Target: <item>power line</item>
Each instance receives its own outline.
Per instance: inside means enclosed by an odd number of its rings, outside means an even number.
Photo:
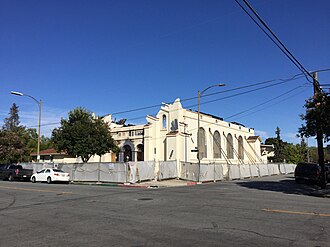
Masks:
[[[201,97],[206,97],[223,93],[230,92],[242,89],[256,86],[270,83],[271,82],[280,81],[282,82],[272,84],[259,88],[243,92],[217,99],[201,103],[206,104],[222,100],[229,98],[234,97],[252,92],[261,90],[270,87],[282,84],[286,82],[287,82],[299,79],[303,77],[304,77],[302,72],[301,74],[297,74],[287,79],[274,79],[256,83],[238,87],[231,89],[225,90],[218,92],[206,94]],[[162,106],[164,104],[157,104],[149,106],[143,107],[142,107],[124,111],[118,112],[113,113],[112,115],[116,115],[138,111]],[[45,126],[56,125],[60,124],[60,122],[55,122],[53,123],[41,124],[41,126]],[[141,119],[146,117],[144,114],[143,116],[127,119],[128,120],[134,120]],[[181,102],[197,99],[197,97],[192,97],[190,98],[182,99]],[[316,72],[323,72],[330,71],[330,68],[326,69],[324,69],[313,71]],[[193,104],[195,105],[187,106],[186,108],[197,106],[197,104]],[[37,125],[35,126],[27,126],[27,128],[30,128],[37,127]]]
[[[258,88],[239,93],[232,95],[227,96],[222,98],[209,101],[201,103],[202,105],[222,100],[234,97],[245,94],[263,89],[274,86],[279,85],[293,80],[300,79],[295,76],[290,79],[284,80],[281,82],[268,85]],[[138,111],[153,108],[157,106],[159,107],[163,105],[164,104],[159,104],[151,106],[150,106],[132,109],[130,110],[119,112],[112,114],[112,116],[117,114],[128,113],[136,111]],[[228,90],[224,90],[227,92],[238,90],[244,88],[251,87],[257,85],[264,84],[269,82],[271,81],[265,81],[267,82],[256,83],[254,84],[236,88]],[[60,122],[58,123],[42,124],[41,126],[55,125],[60,124]],[[186,108],[197,106],[197,104],[195,104],[193,105],[187,106]],[[222,93],[224,92],[219,92],[217,93],[209,94],[212,95]],[[188,98],[190,99],[185,99],[184,101],[190,100],[193,98]],[[36,127],[34,126],[29,126],[32,127]],[[136,119],[132,119],[130,120],[134,120]],[[210,95],[205,95],[208,96]]]
[[[291,99],[292,97],[297,95],[301,93],[306,90],[303,90],[297,93],[292,96],[285,98],[279,102],[277,102],[268,106],[266,106],[260,109],[245,115],[241,117],[235,119],[238,119],[251,115],[268,108],[281,103],[286,100]],[[213,125],[216,125],[216,123],[210,123],[203,126],[205,127]],[[197,128],[193,128],[188,130],[186,131],[192,131],[197,130]]]
[[[265,30],[253,17],[239,2],[238,0],[235,0],[236,2],[244,11],[253,21],[267,36],[289,59],[300,71],[302,71],[308,81],[312,83],[307,76],[307,75],[312,78],[314,77],[306,70],[306,69],[295,57],[281,41],[269,27],[265,22],[252,7],[247,1],[248,0],[242,0],[245,4],[252,12],[266,29],[271,33],[269,35]],[[273,36],[276,40],[276,41],[272,38]]]
[[[214,95],[219,94],[230,92],[242,89],[252,87],[259,85],[267,84],[271,82],[280,81],[289,81],[298,79],[304,76],[300,76],[301,75],[303,74],[298,74],[288,79],[277,79],[269,80],[261,82],[248,85],[244,86],[237,87],[232,89],[224,90],[223,90],[219,92],[210,93],[200,96],[202,97],[206,97]],[[199,97],[195,96],[197,97],[186,98],[188,99],[182,99],[181,102],[197,99]],[[299,75],[300,77],[298,77]]]
[[[307,89],[303,90],[291,96],[287,97],[283,99],[279,102],[276,102],[268,106],[266,106],[258,110],[254,111],[250,113],[237,118],[235,119],[240,119],[244,117],[249,116],[261,111],[271,107],[275,105],[279,104],[289,99],[290,99],[295,96],[300,94],[306,90]]]
[[[299,78],[299,74],[294,76],[289,79],[280,79],[270,80],[239,87],[215,93],[207,94],[202,97],[223,93],[226,92],[230,92],[246,88],[253,87],[257,85],[260,85],[268,83],[274,81],[280,81],[278,80],[282,81],[268,85],[243,92],[242,92],[217,99],[201,103],[202,105],[222,100],[238,96],[257,91],[267,88],[279,85],[301,78],[301,75]],[[144,107],[137,108],[125,111],[113,113],[112,115],[122,114],[123,113],[128,113],[143,110],[153,108],[157,106],[158,107],[162,106],[164,104],[159,104],[155,105]],[[42,124],[41,126],[57,125],[61,123],[59,122],[57,123]],[[195,98],[188,98],[181,101],[186,101],[194,99]],[[185,107],[187,108],[197,106],[197,104],[192,105]],[[139,118],[127,119],[130,120],[134,120],[142,118],[143,117],[137,117]],[[37,127],[35,126],[29,126],[32,127]]]
[[[269,85],[254,89],[243,92],[238,93],[224,97],[217,99],[212,100],[201,103],[202,104],[206,104],[211,103],[222,100],[238,96],[253,92],[261,90],[267,88],[283,84],[289,81],[296,80],[297,78],[296,79],[292,79],[283,81],[282,82]],[[193,104],[195,105],[188,106],[188,108],[190,107],[197,106],[197,104]]]
[[[229,119],[237,116],[250,111],[258,107],[268,103],[277,99],[294,91],[298,89],[303,87],[304,83],[303,85],[298,86],[277,96],[273,98],[256,105],[248,109],[237,113],[227,117],[225,117],[225,119]]]
[[[287,82],[298,79],[304,76],[302,76],[302,74],[298,74],[288,79],[274,79],[256,83],[238,87],[232,89],[224,90],[223,90],[219,92],[211,93],[202,95],[201,97],[206,97],[219,94],[226,93],[247,88],[256,86],[266,84],[277,81],[286,82]],[[111,114],[112,116],[117,115],[119,115],[125,113],[129,113],[133,112],[138,111],[149,109],[157,107],[160,107],[164,104],[157,104],[153,105],[137,108],[132,109],[118,112],[115,112]],[[179,100],[182,102],[194,100],[198,98],[197,96],[193,97]]]

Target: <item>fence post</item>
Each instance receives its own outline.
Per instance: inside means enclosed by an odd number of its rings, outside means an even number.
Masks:
[[[100,183],[100,163],[98,163],[98,182],[96,183]]]
[[[128,169],[128,163],[126,162],[124,162],[124,166],[125,170],[124,169],[125,181],[126,185],[128,183],[127,179],[128,175],[127,173]]]
[[[214,182],[216,182],[216,175],[215,162],[214,163]]]
[[[199,161],[198,166],[198,173],[197,182],[200,182],[200,172],[201,168],[200,170],[201,166],[201,164]]]

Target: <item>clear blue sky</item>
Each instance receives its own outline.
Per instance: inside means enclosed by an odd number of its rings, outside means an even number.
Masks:
[[[43,100],[42,134],[49,136],[54,125],[47,124],[58,123],[62,117],[67,117],[68,111],[81,106],[99,115],[103,115],[173,101],[177,98],[185,99],[197,96],[197,92],[215,83],[225,83],[226,87],[210,89],[209,94],[267,80],[292,77],[300,72],[249,18],[233,0],[191,0],[187,1],[161,0],[155,1],[129,0],[53,0],[0,0],[0,122],[8,115],[9,109],[14,102],[20,107],[21,123],[29,127],[36,126],[38,117],[37,104],[28,98],[9,95],[11,90],[22,92]],[[249,0],[251,4],[303,65],[310,71],[330,68],[330,0]],[[275,136],[274,131],[278,125],[282,132],[282,139],[291,142],[300,141],[294,137],[301,122],[299,115],[304,113],[304,100],[314,93],[310,82],[308,86],[300,88],[260,107],[246,114],[230,119],[254,128],[263,139]],[[307,82],[304,77],[290,82],[251,93],[201,105],[201,111],[225,118],[265,102]],[[147,110],[115,115],[116,119],[127,118],[129,123],[146,123],[144,116],[157,113],[158,107]],[[201,98],[203,103],[245,91],[241,90]],[[330,71],[319,74],[320,83],[329,83]],[[182,102],[184,107],[198,104],[196,100]]]

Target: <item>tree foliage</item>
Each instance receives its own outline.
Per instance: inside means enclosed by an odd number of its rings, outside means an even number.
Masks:
[[[10,109],[9,116],[6,118],[5,118],[3,127],[2,128],[3,130],[14,131],[18,129],[20,124],[19,118],[18,111],[19,113],[19,108],[14,102],[12,106]]]
[[[299,144],[294,145],[294,144],[283,141],[280,136],[280,129],[281,128],[277,127],[275,132],[276,136],[275,138],[269,138],[265,140],[265,144],[274,146],[274,157],[270,157],[270,161],[277,163],[279,163],[283,162],[296,164],[303,161],[307,162],[308,160],[308,148],[304,138],[301,139],[301,143]]]
[[[277,163],[284,162],[285,156],[285,147],[287,144],[285,141],[284,143],[280,136],[280,129],[281,128],[277,127],[275,132],[276,136],[276,138],[268,138],[265,140],[265,144],[274,146],[274,156],[272,160],[272,161]]]
[[[10,163],[25,162],[30,160],[30,154],[37,151],[37,142],[38,136],[35,128],[27,128],[24,126],[20,125],[19,114],[19,107],[14,103],[10,109],[8,117],[4,119],[4,123],[0,131],[0,163]],[[41,135],[40,146],[40,150],[43,150],[52,147],[53,145],[50,139]]]
[[[313,97],[308,99],[305,104],[306,111],[306,115],[301,115],[301,119],[306,122],[299,128],[299,132],[300,136],[305,137],[313,137],[317,135],[317,128],[319,127],[323,134],[324,142],[330,141],[330,96],[324,93],[319,93]]]
[[[291,144],[288,144],[285,146],[284,153],[286,163],[295,164],[299,163],[299,162],[303,161],[302,158],[301,154],[299,148],[300,150],[299,144],[295,145]]]
[[[102,155],[111,151],[116,152],[118,149],[111,135],[108,125],[101,120],[93,117],[92,113],[83,108],[79,107],[69,112],[68,120],[62,119],[60,127],[53,130],[52,135],[52,140],[57,151],[65,151],[69,155],[81,157],[85,163],[94,155]]]
[[[0,131],[0,163],[14,163],[24,161],[28,161],[30,156],[31,148],[29,144],[33,141],[34,135],[33,137],[33,132],[31,129],[27,129],[23,126],[20,125],[19,116],[19,110],[18,106],[14,103],[10,109],[9,116],[4,120],[4,124]]]

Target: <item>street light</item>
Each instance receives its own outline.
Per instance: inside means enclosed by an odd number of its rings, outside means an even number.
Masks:
[[[198,122],[197,139],[197,153],[199,170],[198,177],[198,181],[199,183],[200,169],[200,165],[201,161],[200,154],[200,99],[204,92],[205,92],[209,89],[215,87],[221,87],[226,85],[224,84],[216,84],[208,87],[202,91],[198,91]]]
[[[38,128],[38,133],[37,150],[37,162],[39,162],[40,158],[40,135],[41,119],[41,115],[42,103],[41,99],[40,101],[37,100],[32,96],[26,94],[20,93],[22,92],[11,91],[11,94],[19,96],[26,96],[34,100],[38,105],[39,109],[39,113]]]

